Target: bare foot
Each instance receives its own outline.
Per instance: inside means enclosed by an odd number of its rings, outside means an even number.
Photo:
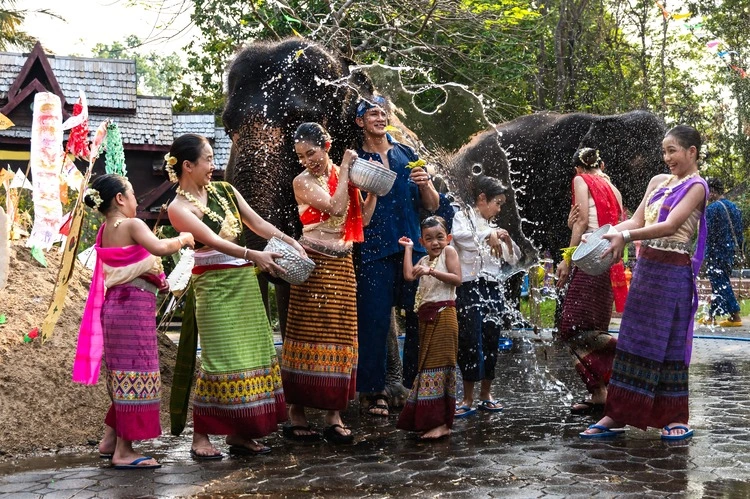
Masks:
[[[208,435],[199,433],[194,433],[193,438],[191,449],[194,454],[200,457],[208,457],[215,456],[221,454],[219,450],[212,445],[208,437]]]
[[[100,455],[106,456],[110,456],[115,453],[116,443],[117,439],[115,429],[107,425],[105,425],[105,429],[103,438],[100,442],[98,447]]]
[[[451,434],[451,430],[447,427],[448,426],[444,424],[440,426],[426,432],[420,436],[420,440],[436,440]]]
[[[246,439],[238,435],[228,435],[226,438],[226,443],[233,447],[242,447],[256,454],[263,453],[270,451],[270,449],[257,441],[252,439]]]

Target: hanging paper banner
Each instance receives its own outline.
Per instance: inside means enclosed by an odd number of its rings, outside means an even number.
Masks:
[[[74,106],[73,115],[64,122],[62,126],[63,130],[68,130],[79,126],[88,120],[88,113],[86,97],[84,91],[79,89],[79,100]]]
[[[89,148],[89,136],[88,113],[85,95],[81,90],[79,101],[73,106],[73,116],[66,121],[63,125],[63,129],[71,128],[66,148],[69,155],[84,159],[88,159],[90,153]]]
[[[58,321],[63,309],[70,279],[72,276],[85,212],[84,207],[83,196],[79,195],[72,212],[68,235],[65,240],[61,264],[52,298],[43,322],[41,330],[43,343],[50,337]],[[89,157],[89,164],[80,184],[80,192],[83,192],[90,179],[95,161],[99,151],[99,147],[104,139],[109,121],[105,120],[100,126],[91,147],[91,153]]]
[[[100,147],[106,136],[107,132],[107,128],[111,120],[104,120],[98,128],[93,141],[91,145],[90,157],[90,161],[95,161],[98,157],[100,153]]]
[[[57,95],[47,92],[35,93],[31,137],[30,161],[33,183],[34,222],[31,235],[26,243],[26,247],[38,247],[45,250],[51,248],[57,233],[58,223],[62,214],[62,207],[59,195],[59,173],[62,166],[63,149],[62,110],[60,99]]]
[[[97,256],[95,250],[96,249],[92,246],[79,253],[77,259],[82,264],[87,268],[92,271],[95,269],[96,260]]]
[[[680,20],[689,18],[693,15],[690,11],[686,13],[682,13],[672,14],[672,18],[675,20]]]
[[[670,14],[662,4],[662,3],[657,0],[655,0],[656,5],[658,6],[661,11],[664,18],[664,19],[668,19],[670,15]]]
[[[22,188],[26,189],[33,190],[33,187],[31,183],[26,177],[19,167],[13,177],[9,187],[13,189]]]
[[[1,113],[0,114],[0,130],[5,130],[14,126],[14,124],[11,120]]]
[[[4,289],[8,281],[9,269],[9,252],[10,236],[8,228],[9,226],[9,220],[4,211],[0,206],[0,292]]]
[[[81,172],[71,160],[67,155],[65,158],[65,162],[63,166],[63,174],[68,187],[76,191],[79,191],[81,187],[81,183],[83,179],[83,175]]]
[[[104,148],[106,152],[105,163],[105,169],[106,173],[127,176],[127,171],[125,161],[123,145],[120,131],[117,124],[113,122],[108,125],[107,130]]]
[[[706,43],[706,47],[711,48],[717,47],[721,42],[720,40],[713,40]]]

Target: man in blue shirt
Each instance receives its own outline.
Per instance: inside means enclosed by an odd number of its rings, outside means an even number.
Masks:
[[[718,323],[723,327],[738,327],[742,325],[739,305],[731,286],[730,278],[736,252],[741,252],[743,244],[743,226],[741,213],[734,203],[723,197],[723,184],[719,178],[709,178],[707,183],[709,187],[709,204],[706,210],[706,220],[708,232],[706,252],[706,265],[707,273],[712,289],[712,297],[708,317],[700,322],[712,324],[716,316],[730,315],[728,319]]]
[[[417,242],[420,236],[419,215],[420,208],[433,212],[439,208],[440,198],[431,181],[430,176],[424,168],[408,168],[407,164],[418,160],[418,156],[411,148],[395,141],[385,130],[388,123],[387,102],[379,95],[370,101],[362,101],[357,108],[356,122],[363,132],[362,146],[358,151],[360,158],[381,163],[398,175],[389,194],[379,197],[370,223],[364,230],[364,242],[360,245],[361,261],[357,271],[357,294],[359,355],[357,373],[357,392],[370,395],[369,414],[377,416],[389,416],[388,400],[385,396],[385,380],[387,364],[387,338],[390,327],[392,306],[397,306],[406,310],[406,339],[404,347],[404,379],[407,386],[411,385],[417,370],[418,348],[418,319],[413,310],[417,281],[405,282],[402,272],[404,251],[397,241],[404,235],[416,242],[413,251],[414,262],[426,254],[424,248]]]

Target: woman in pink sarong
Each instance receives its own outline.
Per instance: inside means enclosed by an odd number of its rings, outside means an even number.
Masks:
[[[107,174],[96,178],[84,194],[84,202],[107,217],[98,233],[95,246],[97,261],[80,330],[72,380],[84,384],[97,384],[103,353],[107,371],[107,386],[112,402],[105,419],[105,434],[99,445],[100,457],[111,458],[116,469],[154,468],[162,466],[151,457],[141,455],[132,448],[132,441],[154,438],[161,435],[159,411],[161,387],[155,317],[157,293],[168,289],[159,257],[174,253],[184,246],[194,246],[193,235],[184,232],[175,238],[159,240],[143,221],[135,217],[137,204],[132,187],[125,177]]]

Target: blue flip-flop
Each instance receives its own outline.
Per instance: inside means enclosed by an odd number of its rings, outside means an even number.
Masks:
[[[501,412],[504,408],[498,402],[490,400],[482,400],[478,405],[478,409],[483,411],[494,412]]]
[[[456,411],[465,411],[460,413],[456,412],[454,414],[454,418],[464,418],[469,416],[475,414],[477,410],[476,409],[466,405],[462,405],[464,406],[460,406],[456,407]]]
[[[693,429],[691,429],[683,425],[675,425],[671,427],[667,426],[663,427],[666,432],[667,430],[667,434],[661,434],[661,439],[669,441],[675,441],[687,439],[692,437],[694,433]],[[671,435],[671,431],[676,429],[680,429],[685,430],[685,433],[678,435]]]
[[[140,463],[149,460],[153,458],[150,456],[143,456],[145,457],[138,458],[134,460],[128,464],[114,465],[114,469],[122,470],[143,469],[152,469],[161,468],[162,464],[150,465],[140,465]]]
[[[621,435],[625,432],[624,428],[612,429],[603,425],[593,424],[588,427],[588,429],[593,429],[602,430],[598,433],[590,433],[590,434],[583,432],[579,433],[580,438],[585,439],[591,439],[610,438],[615,437]]]

